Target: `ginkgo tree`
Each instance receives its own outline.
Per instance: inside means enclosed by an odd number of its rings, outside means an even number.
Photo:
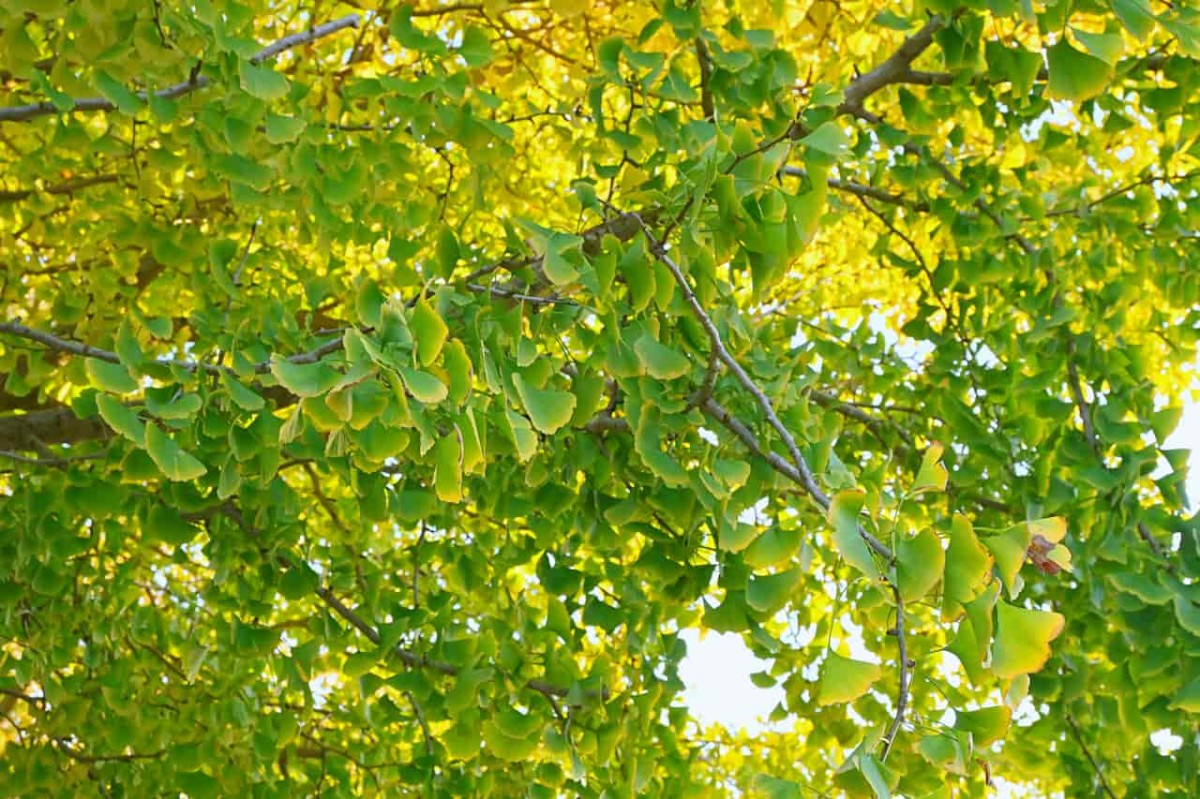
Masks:
[[[444,3],[7,0],[0,20],[0,796],[986,796],[999,776],[1037,796],[1200,795],[1200,540],[1183,491],[1186,451],[1169,449],[1199,339],[1200,12],[1183,3],[1126,0],[933,2],[512,0]],[[764,664],[753,681],[782,695],[765,732],[702,727],[681,700],[685,630],[738,633]]]

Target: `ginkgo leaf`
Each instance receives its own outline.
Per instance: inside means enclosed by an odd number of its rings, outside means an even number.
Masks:
[[[805,571],[799,567],[775,574],[756,576],[751,579],[746,591],[746,601],[748,606],[761,613],[772,614],[784,606],[794,595],[797,588],[804,579]]]
[[[108,426],[140,447],[145,446],[145,431],[146,427],[136,413],[127,407],[116,398],[106,394],[97,394],[95,400],[98,411]]]
[[[906,603],[918,601],[931,591],[943,577],[946,561],[946,555],[939,538],[931,529],[925,529],[915,536],[901,540],[896,549],[896,564],[898,585],[902,600]]]
[[[433,307],[422,298],[414,307],[409,323],[417,348],[417,354],[421,366],[426,367],[435,362],[442,351],[447,339],[449,330],[445,322]]]
[[[1065,623],[1064,617],[1056,612],[1026,609],[1000,602],[997,606],[997,628],[992,650],[992,671],[998,677],[1006,679],[1039,671],[1051,655],[1050,643],[1061,633]]]
[[[577,399],[570,391],[550,389],[539,389],[530,385],[518,374],[513,377],[514,384],[527,413],[535,428],[541,432],[550,435],[571,421]]]
[[[516,448],[519,460],[527,461],[536,453],[538,446],[538,438],[527,419],[511,409],[506,409],[505,416],[511,438]]]
[[[108,362],[95,358],[86,358],[85,363],[86,370],[92,383],[105,391],[120,394],[129,393],[138,390],[138,383],[133,378],[126,367],[121,364]]]
[[[1091,98],[1104,91],[1112,77],[1113,67],[1098,58],[1075,49],[1064,37],[1047,49],[1049,80],[1047,96],[1052,98],[1070,100],[1077,102]]]
[[[648,334],[644,334],[634,344],[634,350],[640,362],[650,376],[664,380],[681,377],[691,371],[691,363],[686,357],[674,350],[662,344]]]
[[[1169,707],[1173,709],[1177,709],[1194,714],[1200,714],[1200,677],[1192,680],[1176,692],[1172,698]]]
[[[982,592],[991,574],[993,559],[987,548],[980,543],[969,520],[961,515],[956,515],[951,522],[950,542],[946,554],[944,588],[944,612],[949,620],[956,618],[962,613],[962,606],[974,599]]]
[[[169,436],[153,424],[146,427],[145,436],[146,449],[155,463],[167,478],[174,481],[188,481],[197,479],[207,473],[207,467],[201,462],[183,449]]]
[[[911,490],[914,494],[926,491],[944,491],[947,483],[948,473],[940,461],[944,448],[940,443],[933,443],[926,451],[923,457],[921,465]]]
[[[1015,597],[1021,590],[1023,583],[1019,577],[1019,572],[1026,559],[1031,537],[1028,527],[1023,523],[1009,528],[1000,534],[984,537],[981,541],[993,556],[997,569],[1010,597]]]
[[[438,498],[444,502],[456,503],[462,500],[462,475],[463,469],[461,433],[456,425],[451,434],[443,436],[434,447],[435,471],[435,488]]]
[[[833,542],[839,554],[849,563],[869,578],[878,577],[878,569],[867,545],[860,532],[859,512],[864,504],[865,492],[857,489],[850,489],[840,492],[834,496],[828,511],[828,519],[833,528]]]
[[[847,658],[831,652],[822,665],[816,700],[818,706],[851,702],[863,696],[882,675],[881,665]]]
[[[446,399],[448,395],[448,387],[435,376],[427,372],[402,367],[399,372],[408,391],[418,401],[427,405],[437,405]]]
[[[343,375],[327,363],[319,362],[308,364],[295,363],[289,360],[276,358],[272,360],[270,366],[271,372],[282,386],[299,397],[314,397],[323,395],[337,385]]]
[[[1008,730],[1011,722],[1012,710],[1004,704],[975,710],[956,710],[955,728],[971,733],[973,745],[980,748],[989,746],[996,741],[1002,739]]]

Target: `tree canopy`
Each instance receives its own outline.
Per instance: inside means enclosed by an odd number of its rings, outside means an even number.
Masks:
[[[986,796],[999,776],[1037,794],[1200,796],[1200,532],[1183,493],[1186,451],[1168,449],[1199,339],[1200,26],[1189,4],[1131,0],[1002,0],[884,4],[819,0],[489,0],[455,3],[7,0],[0,20],[0,796]],[[681,701],[682,630],[737,632],[765,665],[754,682],[783,689],[771,732],[701,727]]]

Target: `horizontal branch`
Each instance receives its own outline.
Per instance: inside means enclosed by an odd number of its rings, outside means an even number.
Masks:
[[[913,202],[901,195],[892,193],[884,189],[866,184],[834,178],[828,178],[826,184],[834,190],[872,199],[893,205],[907,207],[920,211],[928,211],[928,205],[923,202]],[[809,177],[807,170],[801,167],[786,165],[781,169],[783,174],[805,179]]]
[[[344,29],[359,27],[359,15],[349,15],[299,33],[288,35],[265,47],[249,59],[252,64],[258,64],[268,60],[291,48],[310,43]],[[25,105],[0,108],[0,122],[26,121],[38,117],[60,113],[59,109],[51,102],[44,101]],[[163,99],[175,99],[211,84],[206,76],[195,74],[186,80],[154,92],[153,96]],[[117,106],[111,101],[102,97],[72,99],[72,107],[67,110],[85,112],[114,110]],[[138,91],[137,96],[144,101],[150,96],[146,91]]]
[[[71,195],[75,192],[94,186],[115,183],[120,179],[118,175],[112,174],[103,174],[86,177],[76,178],[42,188],[40,191],[52,196]],[[19,202],[39,193],[39,189],[20,189],[9,191],[0,191],[0,203],[8,203]]]

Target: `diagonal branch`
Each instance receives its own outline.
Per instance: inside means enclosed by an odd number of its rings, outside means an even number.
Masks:
[[[250,58],[250,63],[259,64],[272,58],[289,49],[312,42],[347,28],[359,27],[359,15],[349,15],[299,33],[288,35],[265,47]],[[25,105],[0,108],[0,122],[26,121],[37,117],[61,113],[52,102],[43,101]],[[195,74],[184,81],[154,92],[153,96],[164,99],[175,99],[210,85],[211,81],[206,76]],[[72,108],[67,110],[86,112],[115,110],[116,104],[102,97],[72,99]],[[136,95],[144,101],[149,97],[148,92],[140,91]]]
[[[839,113],[852,113],[863,106],[863,102],[874,93],[891,84],[902,82],[917,82],[911,79],[921,74],[912,72],[911,65],[932,43],[934,34],[947,23],[943,17],[935,15],[916,33],[906,39],[896,51],[874,69],[861,75],[849,84],[845,90],[843,102],[839,107]]]

